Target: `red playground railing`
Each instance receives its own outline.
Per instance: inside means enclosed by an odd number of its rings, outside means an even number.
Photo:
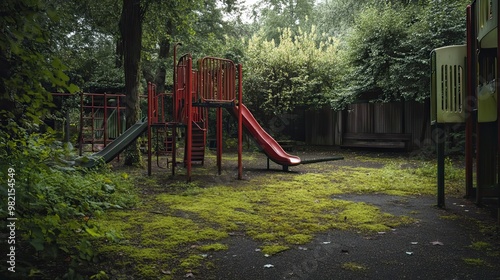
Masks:
[[[198,66],[198,98],[200,102],[234,102],[236,98],[236,68],[234,62],[230,60],[220,58],[206,57],[199,61]]]

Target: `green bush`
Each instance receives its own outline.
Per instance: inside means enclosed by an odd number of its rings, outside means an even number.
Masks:
[[[45,270],[56,263],[58,268],[65,267],[55,272],[51,270],[50,278],[64,276],[52,274],[66,274],[66,278],[74,278],[81,274],[88,273],[82,271],[83,265],[96,261],[94,246],[97,239],[104,238],[113,239],[112,233],[103,232],[93,224],[93,218],[103,214],[106,209],[132,207],[138,199],[126,174],[114,174],[108,171],[88,170],[71,167],[72,153],[56,143],[49,136],[33,133],[31,134],[19,127],[15,137],[0,130],[0,156],[3,160],[0,164],[1,197],[6,198],[9,194],[15,198],[15,206],[10,200],[2,199],[0,205],[1,227],[6,228],[6,217],[16,217],[16,252],[28,258],[21,260],[29,264],[16,265],[16,268],[29,267],[23,271],[16,271],[16,275],[33,275],[48,276]],[[1,263],[3,272],[6,264]]]

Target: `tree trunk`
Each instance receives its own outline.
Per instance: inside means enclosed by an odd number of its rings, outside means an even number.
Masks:
[[[122,39],[123,47],[125,79],[125,89],[126,127],[129,128],[138,121],[140,112],[139,92],[140,84],[140,59],[142,39],[142,14],[140,0],[123,0],[123,7],[119,26]],[[141,165],[142,161],[138,143],[135,141],[126,149],[125,165]]]
[[[166,75],[166,71],[167,67],[166,63],[170,53],[170,49],[171,41],[168,37],[162,37],[159,43],[160,47],[159,52],[159,56],[160,64],[157,70],[155,79],[155,83],[157,87],[157,92],[165,92]],[[171,19],[169,18],[166,23],[166,27],[167,33],[171,38],[173,36],[174,28],[173,24]]]

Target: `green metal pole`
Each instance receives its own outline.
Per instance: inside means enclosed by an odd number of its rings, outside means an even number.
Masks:
[[[445,139],[444,124],[436,124],[434,128],[434,134],[436,143],[437,155],[437,195],[438,199],[437,203],[438,207],[443,208],[445,207],[445,181],[444,177],[445,173],[445,156],[444,152],[445,144]]]

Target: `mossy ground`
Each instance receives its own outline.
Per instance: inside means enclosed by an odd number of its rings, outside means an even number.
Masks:
[[[397,216],[384,212],[370,204],[332,198],[336,195],[350,193],[383,193],[393,195],[427,195],[435,193],[435,164],[425,161],[411,160],[406,157],[356,158],[357,166],[347,160],[342,163],[313,164],[297,168],[297,172],[283,173],[256,169],[245,171],[245,180],[236,180],[234,174],[237,157],[233,154],[223,158],[223,175],[216,175],[215,156],[208,156],[205,165],[193,168],[193,181],[185,184],[185,170],[179,168],[177,177],[171,178],[169,170],[155,170],[153,177],[144,177],[144,170],[129,170],[129,176],[135,179],[137,190],[141,194],[141,201],[135,209],[114,211],[95,222],[102,228],[115,230],[120,239],[115,242],[102,242],[99,247],[109,275],[127,278],[150,278],[169,279],[214,268],[213,264],[207,256],[208,252],[228,249],[224,240],[231,235],[244,235],[260,243],[261,253],[269,255],[277,254],[295,245],[308,243],[318,233],[333,229],[367,232],[378,232],[413,223],[413,217]],[[244,165],[266,167],[261,154],[250,153],[244,155]],[[447,179],[447,191],[455,193],[464,181],[460,172]],[[346,269],[363,269],[362,265],[346,264]],[[448,170],[454,171],[450,164]]]

